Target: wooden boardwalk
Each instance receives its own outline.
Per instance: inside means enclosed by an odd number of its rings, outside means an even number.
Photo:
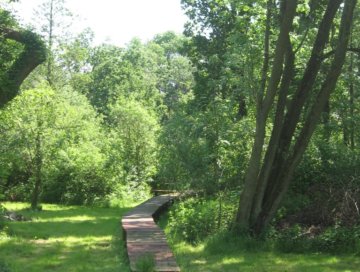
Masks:
[[[173,254],[168,246],[164,232],[155,224],[153,216],[160,212],[162,208],[168,204],[175,196],[170,194],[168,195],[162,195],[154,197],[136,207],[126,214],[122,219],[122,226],[126,236],[126,243],[130,266],[132,271],[137,271],[136,264],[142,257],[149,256],[153,256],[155,263],[155,271],[170,272],[176,272],[181,270],[177,265]]]

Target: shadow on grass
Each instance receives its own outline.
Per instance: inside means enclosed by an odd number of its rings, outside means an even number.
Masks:
[[[243,271],[270,272],[277,271],[281,272],[288,271],[301,272],[305,271],[312,272],[341,271],[359,271],[360,264],[360,260],[350,256],[336,257],[328,255],[304,254],[281,254],[261,251],[249,253],[241,251],[223,254],[222,252],[207,254],[200,250],[199,252],[188,251],[177,248],[175,252],[178,263],[183,271],[191,272],[212,271],[232,272]]]
[[[0,240],[0,246],[1,258],[5,259],[9,264],[12,271],[100,271],[130,271],[128,266],[122,232],[120,225],[120,218],[129,209],[101,208],[67,207],[48,205],[44,205],[44,210],[40,212],[34,212],[22,209],[21,214],[33,218],[33,221],[21,222],[10,222],[9,227],[11,236]]]

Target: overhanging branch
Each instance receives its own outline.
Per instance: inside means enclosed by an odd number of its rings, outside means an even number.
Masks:
[[[22,83],[26,78],[35,68],[46,60],[46,49],[45,45],[41,39],[38,35],[28,30],[18,30],[0,27],[0,35],[3,39],[7,39],[15,41],[24,45],[24,49],[22,53],[16,59],[13,64],[4,76],[2,85],[0,88],[0,107],[2,107],[17,95],[20,87]]]

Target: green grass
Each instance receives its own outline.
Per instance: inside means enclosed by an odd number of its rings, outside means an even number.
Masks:
[[[37,212],[26,210],[28,204],[16,203],[3,203],[8,210],[17,211],[23,215],[32,218],[32,221],[20,222],[10,222],[8,228],[9,236],[0,236],[0,260],[4,261],[9,265],[12,272],[23,271],[31,272],[52,271],[118,271],[125,272],[130,271],[127,261],[120,223],[120,219],[128,208],[101,208],[74,206],[64,206],[43,204],[43,211]]]
[[[177,261],[182,271],[191,272],[209,272],[207,271],[222,272],[249,272],[327,272],[334,271],[353,272],[360,271],[360,260],[359,256],[351,255],[344,255],[310,254],[289,254],[277,252],[268,242],[254,241],[253,239],[236,237],[225,234],[209,240],[196,246],[190,245],[178,239],[168,239],[175,255]],[[164,228],[166,233],[170,233],[166,224],[166,219],[161,218],[159,225]]]
[[[208,252],[205,245],[193,246],[180,242],[176,242],[173,246],[174,253],[179,265],[183,271],[191,272],[210,271],[235,272],[239,271],[270,272],[276,271],[281,272],[289,271],[308,272],[319,272],[342,271],[347,272],[360,271],[360,260],[352,256],[333,256],[321,254],[284,254],[264,251],[252,252],[247,252],[243,250],[235,250],[231,252],[224,252],[220,250]]]

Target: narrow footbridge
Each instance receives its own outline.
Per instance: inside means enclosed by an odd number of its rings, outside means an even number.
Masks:
[[[126,214],[122,219],[122,227],[125,232],[127,249],[130,265],[132,271],[137,271],[137,263],[142,260],[146,256],[150,256],[154,258],[155,264],[155,271],[170,272],[175,272],[180,271],[173,254],[168,245],[164,232],[156,224],[153,217],[161,211],[170,201],[174,199],[175,195],[168,194],[154,197],[136,207]]]

